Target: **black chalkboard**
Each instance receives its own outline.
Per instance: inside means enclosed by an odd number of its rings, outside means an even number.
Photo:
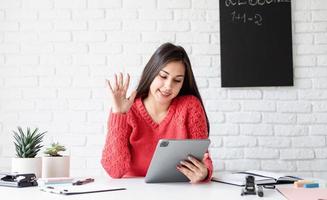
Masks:
[[[292,38],[291,15],[291,0],[220,0],[220,29],[221,51],[221,81],[222,87],[238,87],[261,86],[293,86]]]

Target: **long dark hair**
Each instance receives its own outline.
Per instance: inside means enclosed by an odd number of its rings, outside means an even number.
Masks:
[[[151,83],[166,64],[173,61],[180,61],[184,64],[185,68],[185,72],[184,81],[181,90],[177,96],[192,95],[198,98],[204,110],[208,129],[208,136],[210,128],[208,117],[206,113],[204,105],[196,83],[189,58],[184,48],[180,46],[177,46],[171,43],[164,43],[155,51],[146,65],[142,73],[139,83],[137,87],[137,93],[136,98],[141,97],[139,98],[145,99],[148,95]]]

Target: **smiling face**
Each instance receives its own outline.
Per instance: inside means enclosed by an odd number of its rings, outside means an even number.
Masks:
[[[151,84],[148,96],[149,97],[159,103],[165,105],[170,103],[179,93],[182,87],[184,79],[185,73],[185,67],[182,61],[173,61],[168,63],[167,63],[165,67],[161,69],[159,73],[154,79]]]

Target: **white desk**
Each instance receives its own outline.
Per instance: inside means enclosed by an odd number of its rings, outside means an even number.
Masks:
[[[171,200],[178,200],[176,199],[185,200],[222,200],[226,199],[231,200],[251,200],[255,199],[268,200],[285,200],[285,198],[277,191],[269,189],[264,189],[264,196],[263,198],[253,195],[240,196],[241,191],[241,187],[234,186],[220,183],[212,182],[202,184],[174,183],[146,184],[143,178],[114,179],[106,178],[98,179],[93,183],[88,183],[91,184],[106,185],[110,188],[124,187],[128,189],[126,190],[99,193],[75,195],[66,196],[66,195],[53,194],[41,191],[40,191],[38,187],[16,188],[4,187],[0,187],[0,195],[1,199],[16,200],[30,199],[37,200],[59,200],[63,199],[90,200],[114,200],[119,199],[124,200],[131,199],[135,200],[140,199]]]

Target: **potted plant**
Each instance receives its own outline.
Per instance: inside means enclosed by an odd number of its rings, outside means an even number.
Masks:
[[[17,158],[12,158],[12,167],[10,171],[20,173],[34,173],[37,178],[41,177],[42,169],[42,160],[40,157],[36,157],[37,153],[39,152],[42,147],[41,143],[46,132],[40,133],[38,132],[38,128],[35,128],[32,132],[30,128],[26,129],[25,133],[22,128],[18,126],[18,132],[13,131],[15,141],[14,141],[16,153]]]
[[[60,151],[64,151],[67,149],[62,145],[58,143],[52,143],[50,147],[49,147],[43,152],[48,155],[43,157],[42,158],[42,178],[61,177],[69,177],[70,171],[70,157],[59,154]]]

